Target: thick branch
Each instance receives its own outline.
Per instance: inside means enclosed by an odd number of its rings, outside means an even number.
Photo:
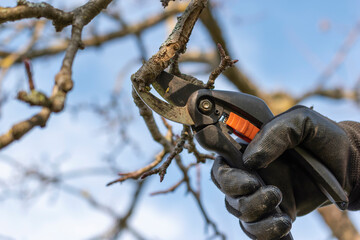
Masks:
[[[29,131],[36,126],[45,127],[47,121],[49,117],[51,112],[48,108],[44,108],[40,112],[29,119],[18,123],[12,126],[12,128],[6,133],[0,136],[0,149],[4,148],[5,147],[14,141],[19,139],[25,134]]]
[[[151,83],[163,70],[169,66],[171,60],[178,52],[182,53],[186,50],[186,45],[188,41],[193,28],[201,12],[205,6],[208,0],[192,0],[181,17],[179,17],[176,25],[173,31],[169,36],[167,40],[163,43],[158,52],[154,55],[146,62],[142,66],[136,73],[132,76],[134,81],[138,82],[140,90],[141,91],[145,90],[145,87]]]
[[[59,9],[55,8],[49,4],[44,2],[38,3],[32,3],[22,0],[18,2],[18,6],[10,8],[6,8],[0,7],[0,24],[10,21],[14,21],[27,18],[39,18],[43,17],[52,20],[57,32],[60,31],[65,27],[71,24],[73,19],[73,12],[65,12]]]
[[[333,234],[337,239],[344,240],[360,240],[360,236],[357,230],[348,217],[347,213],[343,211],[338,210],[335,206],[336,205],[329,205],[329,206],[318,209],[318,211],[321,215],[326,223],[330,228],[331,229]]]

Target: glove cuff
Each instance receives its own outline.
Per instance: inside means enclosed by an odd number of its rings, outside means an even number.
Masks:
[[[344,129],[349,139],[350,143],[350,152],[348,168],[348,178],[352,187],[349,197],[349,205],[348,210],[360,210],[360,123],[355,122],[351,121],[344,121],[339,123],[338,123],[340,127]]]

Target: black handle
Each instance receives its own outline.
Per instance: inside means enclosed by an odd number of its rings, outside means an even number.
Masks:
[[[206,149],[211,151],[215,151],[218,154],[224,157],[228,165],[232,167],[241,169],[245,169],[242,159],[241,145],[237,144],[234,139],[227,135],[222,133],[228,131],[221,131],[223,126],[218,123],[215,125],[209,125],[204,128],[196,133],[195,136],[200,145]],[[258,179],[262,186],[265,186],[265,184],[258,174],[253,171],[251,173],[257,176]],[[293,238],[290,232],[288,235],[284,236],[281,240],[292,240]],[[272,214],[277,214],[282,213],[281,209],[278,206]],[[238,150],[235,146],[239,146]]]
[[[189,111],[197,126],[212,124],[219,120],[219,116],[215,114],[204,114],[198,110],[198,105],[199,99],[209,99],[214,102],[216,107],[213,109],[218,109],[218,112],[222,112],[223,108],[236,114],[248,120],[252,124],[259,128],[273,119],[274,117],[271,111],[263,100],[254,96],[237,92],[221,91],[202,89],[199,90],[190,98]],[[348,204],[348,197],[338,181],[330,171],[309,152],[297,146],[295,149],[287,150],[284,154],[288,154],[291,158],[295,159],[299,166],[303,167],[309,176],[329,200],[343,210],[347,208]],[[226,151],[224,149],[229,147],[223,147],[222,153],[217,152],[219,150],[215,142],[210,145],[218,149],[212,149],[209,144],[208,149],[214,151],[223,156],[226,156]],[[238,166],[235,164],[242,164],[242,161],[230,160],[227,161],[234,161],[232,166]],[[226,133],[226,128],[221,130]],[[205,143],[202,147],[207,148]],[[243,168],[243,166],[238,167]]]
[[[229,166],[244,169],[242,158],[241,147],[231,136],[227,134],[228,131],[222,123],[219,123],[219,118],[225,109],[238,115],[246,119],[259,128],[273,119],[273,115],[266,104],[263,100],[254,96],[243,93],[202,89],[195,92],[190,98],[188,104],[190,115],[195,121],[195,129],[203,128],[197,132],[196,137],[199,143],[205,148],[222,156],[226,159]],[[332,173],[320,162],[312,155],[308,152],[300,147],[294,149],[288,150],[284,153],[294,159],[309,175],[325,196],[342,210],[347,208],[348,200],[346,193]],[[208,99],[214,104],[213,111],[205,114],[197,109],[201,99]],[[291,234],[282,239],[292,239]],[[275,211],[280,213],[280,208]],[[258,179],[262,182],[261,178]]]
[[[296,147],[293,149],[287,150],[286,153],[290,155],[294,159],[296,160],[297,164],[304,168],[305,170],[313,180],[325,196],[340,209],[343,210],[347,209],[348,205],[348,198],[345,192],[338,181],[332,173],[321,163],[309,152],[304,149],[300,147]]]

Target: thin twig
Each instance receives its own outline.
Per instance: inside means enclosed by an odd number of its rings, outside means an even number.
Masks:
[[[155,160],[148,165],[142,168],[132,172],[128,173],[119,173],[119,174],[121,177],[113,181],[108,183],[106,186],[109,186],[113,184],[118,182],[122,182],[128,179],[136,179],[140,178],[143,174],[147,172],[159,164],[163,159],[166,153],[163,149],[161,152],[156,155]]]
[[[214,15],[213,10],[212,4],[208,4],[204,10],[200,18],[205,28],[208,32],[214,44],[220,43],[226,52],[229,54],[229,50],[227,46],[223,32],[225,26],[220,26]],[[228,78],[228,80],[234,84],[238,89],[245,93],[251,94],[256,96],[261,97],[262,93],[259,87],[255,85],[253,81],[239,68],[235,66],[231,68],[224,72],[224,76]]]
[[[31,63],[30,59],[24,59],[24,63],[26,72],[28,77],[28,81],[30,90],[34,90],[35,88],[32,74],[31,69]]]
[[[161,194],[168,194],[166,193],[174,192],[181,184],[185,182],[185,179],[182,179],[179,181],[174,185],[168,189],[164,190],[151,193],[150,195],[153,196]]]
[[[199,195],[198,194],[192,187],[189,180],[188,172],[188,168],[185,167],[182,163],[179,157],[177,155],[176,159],[175,157],[177,165],[183,174],[187,188],[188,192],[193,196],[202,214],[207,225],[210,225],[213,229],[215,237],[216,236],[222,237],[221,238],[222,240],[226,239],[226,237],[223,233],[218,230],[216,223],[212,221],[205,210],[205,209]]]
[[[222,46],[218,42],[217,46],[220,56],[221,60],[219,66],[215,69],[212,72],[209,77],[209,79],[206,85],[205,84],[205,88],[212,89],[214,88],[214,84],[217,77],[224,71],[229,67],[232,67],[239,60],[231,60],[231,58],[227,55],[226,54]]]
[[[196,192],[199,198],[200,198],[201,186],[201,169],[200,164],[197,164],[196,167],[196,178],[197,188]]]
[[[354,27],[347,36],[345,40],[328,65],[320,75],[317,81],[318,86],[317,87],[318,90],[323,88],[324,85],[327,79],[329,79],[332,75],[341,65],[345,60],[352,47],[353,47],[360,33],[360,21],[358,21]]]
[[[194,144],[193,134],[190,132],[188,139],[188,144],[187,144],[183,147],[186,148],[188,151],[188,153],[193,153],[196,158],[198,164],[199,163],[205,163],[206,159],[209,159],[214,160],[215,158],[216,157],[212,154],[204,154],[200,153],[196,147],[195,142]]]
[[[175,147],[168,157],[167,159],[159,168],[155,169],[154,169],[143,174],[141,178],[143,179],[151,175],[155,174],[159,174],[160,176],[160,182],[162,182],[166,173],[167,169],[171,163],[175,156],[176,156],[181,153],[184,147],[185,142],[187,139],[189,135],[190,128],[189,127],[184,125],[183,128],[180,139],[178,141]]]

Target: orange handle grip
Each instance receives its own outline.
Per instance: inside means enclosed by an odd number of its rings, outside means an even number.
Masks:
[[[259,131],[259,129],[247,120],[231,112],[226,122],[226,124],[232,128],[237,136],[248,142],[250,142],[255,136]]]

